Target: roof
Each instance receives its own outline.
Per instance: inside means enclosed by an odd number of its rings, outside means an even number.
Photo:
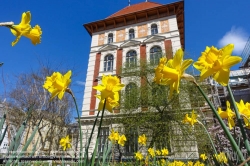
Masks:
[[[144,2],[140,3],[129,6],[126,7],[113,14],[106,18],[110,18],[123,15],[139,11],[144,10],[151,8],[158,7],[158,6],[162,6],[163,5],[158,3],[152,2]]]

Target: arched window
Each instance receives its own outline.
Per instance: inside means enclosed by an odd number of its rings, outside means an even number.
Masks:
[[[112,71],[113,69],[113,58],[114,60],[113,55],[109,54],[110,55],[106,55],[104,58],[104,71]]]
[[[126,58],[126,63],[127,67],[135,67],[137,63],[137,56],[136,51],[132,50],[128,52],[127,51]]]
[[[113,33],[109,33],[108,36],[108,44],[113,42]]]
[[[151,48],[150,51],[150,64],[153,65],[157,65],[159,62],[159,60],[162,56],[162,50],[159,46],[155,46]]]
[[[128,83],[130,84],[126,85],[125,90],[125,107],[128,108],[137,108],[138,106],[138,97],[137,99],[138,95],[137,86],[135,83]]]
[[[130,29],[129,32],[129,40],[134,39],[132,38],[136,38],[135,37],[134,29]]]
[[[151,35],[158,34],[158,29],[156,24],[152,24],[151,27]]]

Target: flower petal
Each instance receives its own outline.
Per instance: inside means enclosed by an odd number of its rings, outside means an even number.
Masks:
[[[173,63],[172,61],[173,68],[180,69],[182,61],[183,61],[183,57],[184,53],[183,53],[182,49],[178,49],[175,54],[173,58]]]
[[[220,70],[214,74],[213,79],[214,77],[214,80],[221,84],[223,86],[227,86],[229,80],[229,76],[230,72],[229,70],[222,70],[224,69]]]
[[[181,69],[183,73],[192,63],[194,61],[191,59],[186,59],[188,60],[184,60],[181,66]]]
[[[232,67],[234,65],[238,63],[242,60],[242,58],[238,56],[226,56],[223,60],[223,65],[222,63],[223,67],[223,68],[227,68],[227,69]]]
[[[200,76],[200,80],[204,80],[206,78],[214,74],[215,71],[211,68],[207,69],[203,69],[201,72]]]

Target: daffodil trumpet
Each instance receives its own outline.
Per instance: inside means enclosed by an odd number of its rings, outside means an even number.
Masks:
[[[227,127],[220,116],[219,115],[215,108],[207,96],[201,88],[197,83],[193,82],[201,93],[204,98],[209,105],[211,109],[213,112],[213,113],[219,122],[221,126],[228,138],[233,149],[236,151],[241,162],[244,162],[245,160],[245,159],[241,151],[238,146],[233,137],[229,131]],[[245,164],[245,166],[248,166],[248,164]]]
[[[240,128],[244,142],[245,145],[247,150],[248,155],[250,155],[250,147],[249,142],[247,138],[247,137],[243,124],[243,120],[240,115],[238,108],[236,104],[236,102],[234,98],[229,84],[227,85],[227,89],[229,93],[229,95],[232,101],[234,109],[236,116],[237,122]]]

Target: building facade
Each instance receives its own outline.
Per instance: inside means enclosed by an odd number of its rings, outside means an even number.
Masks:
[[[184,2],[182,1],[164,5],[148,1],[128,6],[102,20],[84,24],[85,28],[92,37],[88,65],[84,95],[83,100],[82,115],[81,120],[83,133],[90,133],[93,125],[93,121],[98,113],[97,107],[98,109],[99,100],[94,96],[98,93],[92,86],[97,86],[100,81],[103,74],[108,75],[115,75],[119,76],[124,65],[128,67],[139,66],[138,62],[141,60],[145,60],[151,64],[158,64],[160,58],[164,55],[169,59],[172,58],[177,49],[185,47],[184,38]],[[90,154],[94,149],[97,132],[97,127],[94,134],[89,151]],[[101,130],[101,135],[104,137],[108,137],[110,130],[109,126]],[[128,86],[129,82],[126,78],[121,78],[121,82],[127,86]],[[114,110],[113,114],[119,114],[119,110]],[[83,142],[87,141],[86,137]],[[100,145],[99,150],[103,147]],[[142,81],[138,81],[139,85]],[[105,144],[102,142],[99,144]]]

